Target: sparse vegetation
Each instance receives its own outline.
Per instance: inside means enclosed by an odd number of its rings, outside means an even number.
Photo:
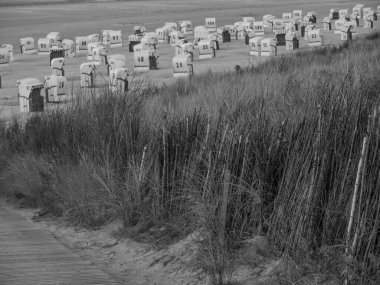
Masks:
[[[294,274],[287,274],[282,280],[301,283],[305,280],[348,280],[353,284],[379,282],[380,262],[379,242],[380,210],[379,181],[380,165],[379,100],[380,80],[380,35],[376,34],[365,40],[353,42],[341,48],[330,47],[302,53],[292,57],[278,57],[254,68],[249,68],[240,73],[210,73],[160,88],[137,89],[127,95],[105,92],[102,97],[76,101],[67,107],[32,116],[23,124],[16,121],[1,125],[1,155],[8,163],[1,170],[0,192],[22,196],[28,204],[41,207],[52,214],[64,216],[77,224],[95,226],[119,217],[128,228],[141,224],[172,222],[179,231],[197,230],[201,233],[199,265],[206,270],[214,284],[228,284],[237,251],[256,236],[264,236],[288,259],[300,264]],[[351,215],[354,188],[357,193],[356,204]],[[358,168],[364,141],[367,145]],[[350,235],[346,235],[351,216]]]

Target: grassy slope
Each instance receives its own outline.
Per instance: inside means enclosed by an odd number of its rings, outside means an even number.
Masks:
[[[2,171],[1,191],[23,197],[31,204],[40,206],[57,215],[64,215],[76,223],[92,226],[109,221],[116,217],[123,219],[126,226],[169,221],[179,230],[200,229],[204,237],[203,266],[216,283],[225,277],[232,252],[253,236],[264,235],[281,251],[294,257],[321,259],[326,261],[323,270],[339,278],[344,269],[348,268],[352,278],[374,282],[378,281],[379,255],[378,233],[380,218],[378,186],[380,169],[378,148],[380,144],[378,109],[380,42],[377,34],[370,39],[355,42],[345,47],[319,49],[292,57],[276,58],[256,68],[251,68],[241,73],[211,73],[159,89],[153,86],[145,90],[137,88],[127,96],[105,92],[103,97],[86,102],[78,101],[64,110],[50,111],[30,118],[24,126],[14,122],[1,132],[1,154],[10,162],[8,168]],[[364,136],[368,138],[369,146],[365,158],[351,235],[346,243],[346,230],[362,144]],[[352,259],[342,259],[345,243],[351,248]]]

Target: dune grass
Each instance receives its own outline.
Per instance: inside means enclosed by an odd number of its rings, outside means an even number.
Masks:
[[[380,161],[379,105],[380,101],[380,34],[375,34],[365,39],[338,47],[329,47],[273,59],[257,67],[248,68],[242,73],[210,73],[160,88],[135,89],[127,95],[107,92],[97,98],[78,100],[67,107],[34,115],[24,124],[14,121],[1,127],[1,154],[8,163],[6,168],[1,169],[0,192],[21,195],[32,204],[86,226],[94,226],[119,218],[129,227],[148,221],[154,223],[173,221],[181,231],[198,230],[202,233],[203,268],[209,273],[214,284],[225,284],[231,274],[233,252],[253,236],[265,236],[284,254],[298,260],[319,259],[334,265],[323,267],[342,281],[375,283],[379,281],[380,257],[379,245],[380,205],[379,185]],[[355,189],[357,194],[352,212],[353,193]],[[347,232],[350,222],[352,230]]]

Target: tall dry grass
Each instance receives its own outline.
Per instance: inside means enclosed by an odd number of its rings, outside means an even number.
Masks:
[[[43,206],[48,198],[53,196],[52,212],[66,215],[74,221],[88,225],[97,225],[119,216],[128,227],[148,220],[154,223],[175,221],[179,227],[191,227],[201,231],[201,263],[215,284],[227,283],[235,250],[255,235],[265,235],[281,251],[295,259],[316,258],[330,261],[338,278],[378,283],[380,270],[379,233],[380,216],[378,190],[380,167],[378,158],[380,141],[379,131],[380,49],[379,33],[365,40],[356,41],[338,48],[332,47],[300,53],[291,57],[278,57],[254,68],[248,68],[242,73],[208,73],[187,81],[178,81],[172,86],[136,88],[127,95],[105,91],[101,96],[93,96],[85,100],[78,99],[67,107],[32,116],[23,126],[15,121],[1,130],[2,152],[21,155],[8,161],[9,168],[3,172],[3,177],[15,172],[20,178],[19,166],[25,157],[32,162],[30,168],[37,168],[46,161],[53,166],[54,185],[59,185],[59,192],[50,183],[46,190],[35,188],[34,195],[23,193]],[[17,187],[4,177],[0,186],[2,190],[15,191]],[[360,172],[358,166],[365,136],[368,144]],[[357,198],[352,207],[356,180]],[[350,219],[352,229],[348,235],[347,229]]]

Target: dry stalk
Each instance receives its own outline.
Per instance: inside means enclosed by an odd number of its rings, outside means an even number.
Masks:
[[[346,244],[345,253],[348,258],[352,256],[352,252],[350,252],[352,248],[350,244],[351,236],[351,232],[353,224],[354,217],[357,197],[361,181],[362,175],[362,169],[366,162],[366,157],[365,157],[368,141],[368,134],[366,134],[363,140],[361,155],[359,161],[356,178],[350,213],[348,226],[347,229]],[[346,264],[346,274],[345,285],[349,284],[350,280],[350,277],[348,271],[348,264]]]
[[[365,198],[362,196],[364,196],[365,188],[366,190],[365,183],[364,175],[366,172],[367,164],[368,150],[368,146],[364,155],[365,159],[365,162],[363,163],[363,167],[362,171],[363,175],[362,181],[360,189],[360,193],[358,207],[358,215],[356,227],[354,237],[351,248],[351,251],[352,255],[355,255],[359,236],[359,232],[364,228],[364,220],[367,214],[368,207],[369,201],[368,202],[369,196],[367,196],[366,205],[363,214],[361,214],[362,202]],[[371,121],[371,115],[369,118],[367,127],[367,131],[368,141],[371,139],[372,135],[371,129],[374,124],[374,122],[376,114],[376,109],[373,116]]]
[[[164,210],[162,209],[164,202],[165,183],[166,179],[166,169],[167,165],[166,159],[167,155],[166,150],[167,150],[166,143],[166,132],[164,124],[162,127],[162,133],[163,151],[163,160],[162,177],[161,196],[160,210]]]
[[[170,186],[171,184],[170,198],[171,204],[174,199],[174,192],[176,177],[177,168],[178,156],[178,144],[175,145],[175,150],[174,165],[172,171],[172,180]]]
[[[240,175],[239,180],[239,185],[242,186],[243,186],[244,178],[244,174],[246,169],[247,159],[247,152],[249,140],[249,136],[248,134],[245,140],[244,149],[244,150],[242,166]]]
[[[347,229],[347,234],[346,241],[347,247],[349,246],[350,238],[352,227],[354,216],[356,204],[357,196],[360,185],[362,173],[362,170],[364,162],[367,145],[368,138],[367,135],[363,138],[362,150],[358,166],[356,178],[355,182],[355,186],[353,195],[350,213],[349,219],[349,223]],[[346,254],[348,254],[348,248],[346,248]]]
[[[221,141],[218,153],[218,155],[217,159],[219,159],[219,157],[220,157],[223,146],[226,136],[228,129],[228,123],[227,123],[223,134],[222,141]]]
[[[141,159],[139,172],[138,183],[140,185],[142,178],[142,176],[145,158],[146,152],[147,147],[145,145],[144,147],[142,157]]]
[[[208,189],[208,182],[210,174],[211,166],[211,159],[212,161],[211,154],[211,150],[208,155],[208,163],[206,176],[203,186],[203,190],[202,197],[205,198],[207,187]]]
[[[220,237],[220,241],[224,246],[225,237],[225,233],[227,214],[228,198],[229,194],[230,176],[230,172],[231,171],[227,170],[225,172],[223,186],[223,191],[222,202],[220,218],[220,226],[221,224],[219,239]]]

